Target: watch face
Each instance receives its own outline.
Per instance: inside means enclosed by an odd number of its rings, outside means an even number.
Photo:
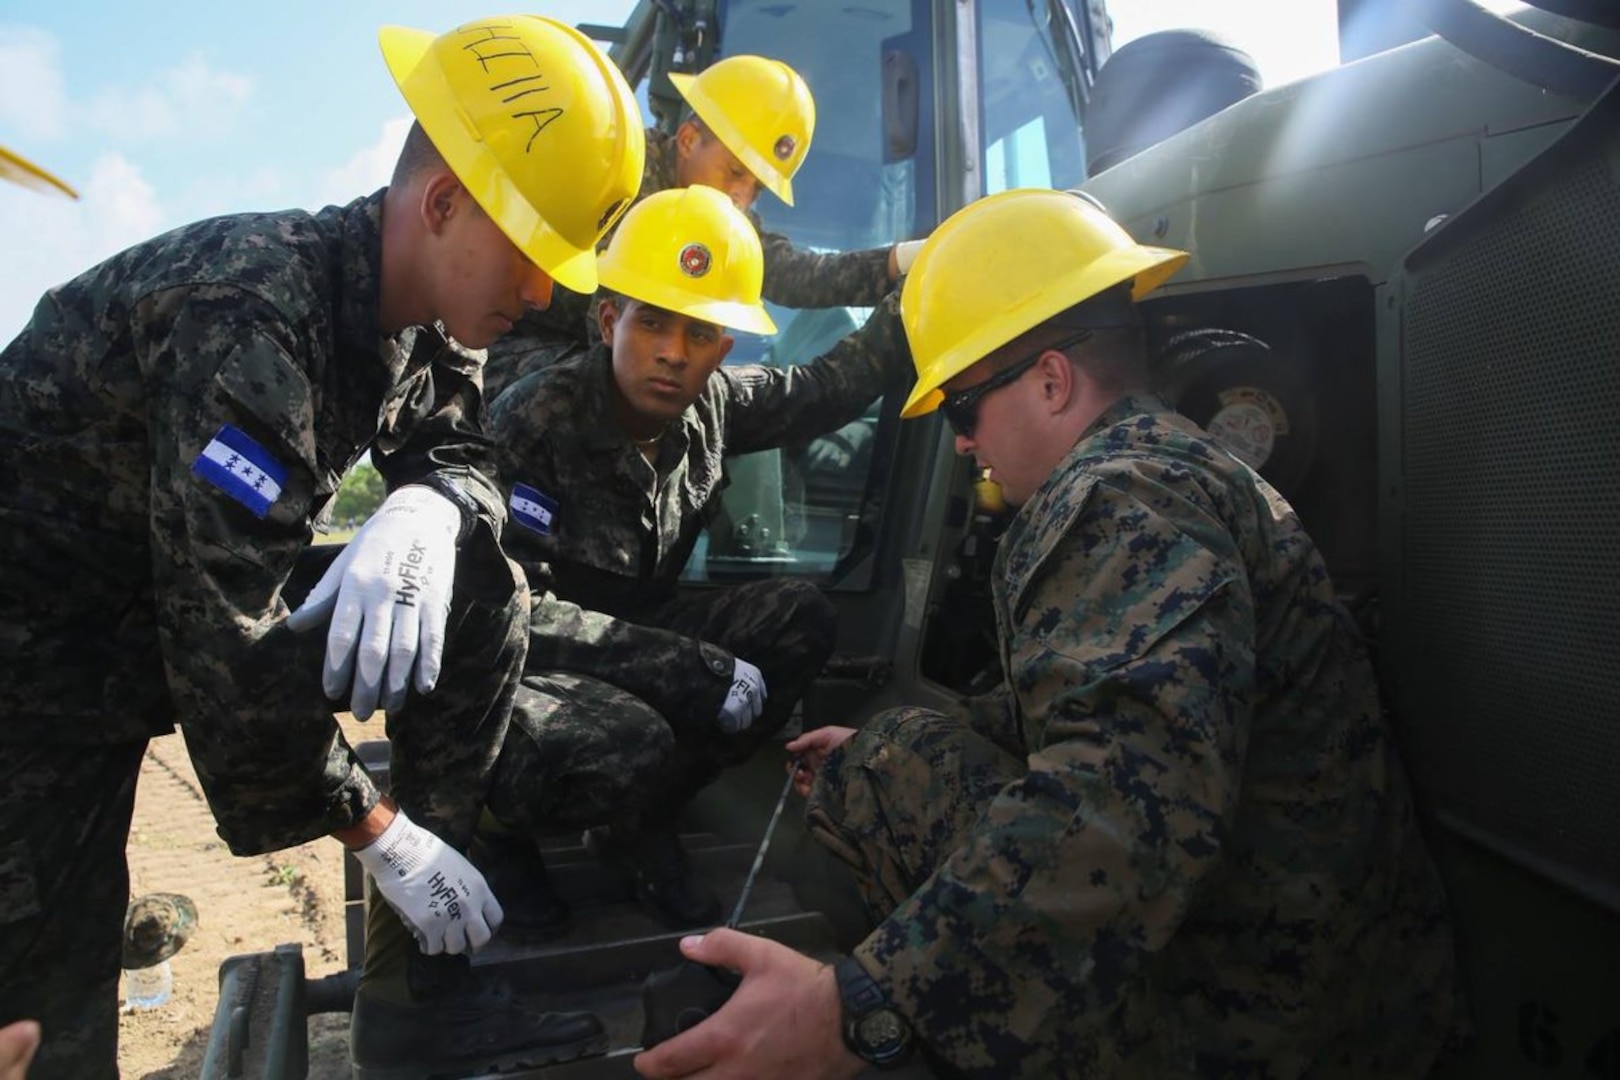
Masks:
[[[861,1018],[856,1024],[859,1040],[873,1051],[880,1054],[890,1052],[903,1042],[906,1032],[900,1018],[894,1011],[887,1009],[879,1009]]]

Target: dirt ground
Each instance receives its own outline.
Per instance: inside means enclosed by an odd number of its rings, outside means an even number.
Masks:
[[[232,955],[269,950],[280,943],[302,942],[308,977],[315,978],[339,971],[344,967],[343,874],[340,845],[329,839],[255,858],[234,858],[219,837],[179,734],[152,741],[143,764],[128,849],[132,898],[150,892],[177,892],[193,898],[200,922],[188,945],[171,961],[175,988],[171,1001],[155,1010],[121,1014],[119,1062],[124,1079],[192,1080],[200,1074],[217,1000],[217,974],[221,962]],[[350,1076],[346,1053],[347,1014],[314,1018],[311,1027],[311,1080],[337,1080]],[[383,738],[381,716],[364,725],[345,715],[338,719],[352,742]]]

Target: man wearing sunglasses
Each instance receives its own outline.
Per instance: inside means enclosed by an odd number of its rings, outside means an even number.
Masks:
[[[1151,395],[1137,301],[1178,270],[1187,254],[1137,245],[1096,206],[1063,191],[1011,191],[976,202],[946,221],[922,249],[902,295],[902,315],[919,376],[903,416],[945,411],[959,451],[991,469],[1017,511],[995,561],[994,598],[1005,684],[953,713],[902,707],[858,730],[820,728],[789,742],[812,833],[853,869],[877,925],[852,953],[829,968],[782,946],[722,929],[681,943],[687,958],[741,971],[742,985],[716,1016],[637,1059],[643,1075],[687,1075],[724,1062],[729,1075],[780,1075],[789,1061],[824,1061],[816,1076],[853,1076],[864,1064],[897,1065],[917,1046],[952,1076],[1426,1076],[1445,1047],[1454,1017],[1454,955],[1441,884],[1414,823],[1410,792],[1381,713],[1367,655],[1294,511],[1260,477]]]

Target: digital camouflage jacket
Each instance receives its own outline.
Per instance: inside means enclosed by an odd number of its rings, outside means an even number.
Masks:
[[[1274,489],[1153,398],[1121,400],[1097,420],[1009,525],[997,556],[993,598],[1006,683],[1002,694],[975,703],[974,728],[1025,761],[1021,776],[995,791],[970,833],[855,951],[932,1048],[972,1076],[1424,1076],[1452,1022],[1454,958],[1441,884],[1416,827],[1408,786],[1380,710],[1370,663],[1312,542]]]
[[[227,841],[240,852],[286,846],[350,823],[376,800],[376,791],[337,733],[330,705],[292,671],[318,672],[321,643],[285,631],[282,588],[342,475],[367,449],[389,484],[427,483],[462,507],[465,537],[476,523],[498,532],[504,508],[494,485],[491,446],[478,427],[480,360],[429,328],[383,338],[378,325],[382,192],[336,208],[223,217],[192,224],[133,247],[44,295],[25,330],[0,354],[0,664],[0,741],[133,742],[182,724]]]

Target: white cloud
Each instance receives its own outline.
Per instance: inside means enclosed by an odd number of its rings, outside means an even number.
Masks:
[[[378,137],[372,144],[353,155],[348,161],[316,178],[307,198],[298,198],[298,204],[317,210],[325,205],[346,203],[361,195],[368,194],[388,183],[413,119],[406,115],[386,120]]]
[[[133,89],[111,88],[101,90],[87,106],[86,119],[90,127],[114,138],[132,140],[215,135],[231,131],[253,87],[251,78],[212,68],[201,57],[193,55],[175,67],[159,72],[150,83]]]
[[[0,258],[0,345],[11,340],[27,321],[41,294],[127,247],[161,232],[170,224],[154,190],[136,167],[118,153],[107,153],[96,160],[78,202],[44,196],[7,185],[0,189],[0,237],[4,237],[4,258]]]
[[[59,137],[66,132],[68,107],[59,60],[59,45],[55,37],[44,31],[28,26],[0,25],[0,128],[28,137],[49,138]]]

